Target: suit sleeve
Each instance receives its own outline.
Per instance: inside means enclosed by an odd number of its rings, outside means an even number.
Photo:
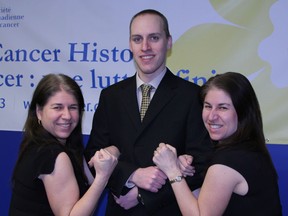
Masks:
[[[106,116],[104,101],[103,96],[103,90],[100,95],[98,106],[94,114],[93,119],[92,126],[89,138],[84,152],[86,160],[89,161],[90,159],[95,153],[97,151],[108,146],[109,146],[109,139],[108,126],[106,120],[105,122]]]
[[[192,191],[202,186],[204,179],[208,163],[212,152],[213,146],[211,140],[202,120],[202,106],[199,99],[198,101],[196,96],[192,107],[190,110],[187,126],[185,152],[185,154],[191,155],[193,156],[193,160],[192,164],[195,168],[196,172],[193,177],[186,177],[186,180],[189,186]]]
[[[108,119],[114,117],[108,116],[109,108],[106,95],[110,95],[104,90],[103,90],[100,95],[99,103],[97,108],[94,114],[93,119],[92,127],[91,131],[87,145],[85,149],[85,157],[88,162],[91,158],[95,153],[95,152],[103,148],[113,145],[117,146],[119,148],[116,143],[112,143],[111,139],[111,135],[109,132],[109,122],[112,122]],[[126,192],[128,192],[124,190],[126,189],[125,185],[130,176],[138,167],[137,167],[130,163],[124,162],[121,158],[121,154],[118,159],[118,163],[109,179],[107,186],[112,192],[114,194],[117,196]],[[95,176],[95,170],[91,169],[92,174]],[[118,150],[121,152],[121,149]]]

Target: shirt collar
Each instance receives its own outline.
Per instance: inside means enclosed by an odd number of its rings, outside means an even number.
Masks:
[[[166,73],[167,69],[166,66],[163,71],[156,77],[148,83],[145,84],[149,84],[153,86],[153,89],[157,89],[161,81]],[[145,83],[140,79],[139,75],[138,77],[138,72],[137,71],[136,78],[137,89],[140,88],[141,85]]]

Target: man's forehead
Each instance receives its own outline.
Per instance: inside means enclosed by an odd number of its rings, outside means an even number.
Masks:
[[[164,31],[163,25],[160,18],[159,17],[159,21],[153,18],[154,19],[142,19],[134,20],[131,26],[131,35],[139,34],[139,35],[143,34],[147,35],[148,34],[162,34]]]
[[[138,27],[140,25],[154,26],[162,26],[163,28],[163,23],[162,19],[158,16],[153,14],[144,14],[136,17],[135,18],[132,22],[131,24],[131,28],[136,27]]]

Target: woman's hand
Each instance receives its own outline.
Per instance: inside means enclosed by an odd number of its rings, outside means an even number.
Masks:
[[[175,148],[168,144],[162,143],[160,143],[158,147],[154,152],[153,161],[159,169],[160,169],[166,174],[169,179],[176,177],[174,176],[182,175],[178,162],[177,153]]]
[[[120,154],[120,152],[118,148],[116,146],[112,145],[105,148],[105,150],[109,151],[109,153],[113,155],[117,158],[119,158]]]
[[[96,176],[107,177],[109,178],[114,169],[118,162],[118,161],[117,157],[109,152],[109,151],[105,149],[101,149],[95,153],[88,163],[90,167],[93,166],[96,172]]]

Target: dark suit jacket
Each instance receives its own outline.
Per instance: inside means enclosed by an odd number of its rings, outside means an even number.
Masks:
[[[118,164],[115,169],[109,181],[108,186],[113,193],[118,196],[127,192],[125,185],[126,181],[136,169],[150,166],[154,166],[152,159],[154,151],[161,141],[175,146],[179,155],[184,154],[189,154],[194,157],[193,164],[196,168],[196,172],[195,176],[186,178],[192,190],[201,186],[203,179],[202,172],[206,163],[207,155],[211,152],[212,146],[206,130],[203,125],[201,112],[202,110],[199,99],[199,86],[176,76],[168,69],[165,75],[159,85],[151,101],[145,116],[143,122],[141,123],[136,93],[136,75],[102,90],[98,107],[94,115],[92,129],[85,153],[88,160],[98,149],[112,145],[118,146],[121,153]],[[114,202],[113,197],[110,195],[108,199],[107,210],[107,215],[181,215],[168,180],[158,193],[154,193],[140,189],[139,190],[144,200],[145,205],[139,204],[133,208],[127,211]]]

